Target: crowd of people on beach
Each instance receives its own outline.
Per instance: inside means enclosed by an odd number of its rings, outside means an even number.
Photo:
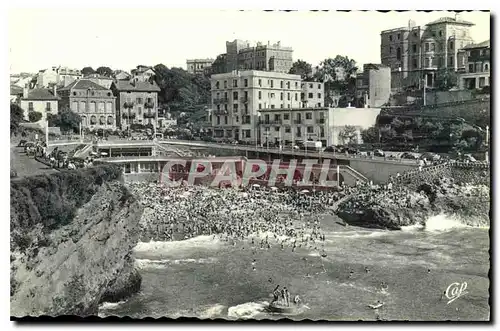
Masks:
[[[164,187],[160,184],[130,183],[129,188],[135,196],[139,197],[145,209],[141,223],[142,241],[157,240],[182,240],[201,235],[207,235],[235,245],[240,241],[250,241],[253,246],[269,250],[275,244],[281,249],[295,250],[302,247],[320,251],[321,244],[326,239],[321,228],[320,215],[329,212],[329,208],[346,195],[345,189],[328,191],[310,192],[299,191],[293,188],[282,189],[253,186],[246,188],[236,188],[222,189],[199,186]]]

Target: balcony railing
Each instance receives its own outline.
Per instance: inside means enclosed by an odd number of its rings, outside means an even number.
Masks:
[[[136,116],[137,115],[133,112],[132,112],[129,114],[128,112],[124,112],[122,115],[123,120],[124,119],[129,119],[127,118],[134,119]]]
[[[282,120],[274,120],[270,121],[271,124],[278,125],[282,125]]]
[[[244,96],[245,97],[241,97],[240,100],[240,102],[245,103],[247,103],[249,100],[249,98]]]
[[[324,124],[325,123],[325,119],[319,119],[315,121],[317,122],[315,123],[320,124]]]
[[[214,114],[219,115],[228,115],[228,111],[223,109],[219,109],[221,110],[214,110]]]
[[[228,102],[228,98],[214,98],[213,101],[214,105],[215,104],[227,103]]]
[[[303,120],[299,119],[301,120],[296,120],[298,119],[292,121],[294,122],[292,123],[297,124],[302,124],[303,122]]]
[[[132,108],[134,107],[134,103],[132,102],[124,102],[123,107],[126,108]]]
[[[155,118],[156,116],[157,115],[153,112],[144,112],[143,117],[146,118]]]
[[[154,103],[152,102],[148,102],[144,104],[144,107],[148,109],[150,109],[154,108]]]

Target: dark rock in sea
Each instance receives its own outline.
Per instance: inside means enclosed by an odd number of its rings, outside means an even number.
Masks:
[[[420,224],[424,225],[430,217],[443,214],[459,220],[466,225],[477,226],[489,226],[490,197],[489,192],[489,187],[485,185],[478,185],[456,184],[451,178],[445,178],[422,183],[414,191],[402,186],[397,186],[392,190],[377,190],[363,189],[339,207],[337,215],[349,224],[371,228],[381,228],[393,230],[398,230],[405,226]]]
[[[65,171],[43,176],[30,177],[11,183],[11,315],[15,317],[49,315],[96,315],[99,303],[104,299],[123,298],[138,291],[140,287],[140,277],[133,268],[133,262],[130,257],[132,249],[138,241],[139,223],[142,213],[142,207],[126,189],[121,180],[120,170],[109,166],[102,166],[85,170],[75,171]]]
[[[106,291],[100,299],[100,303],[105,302],[118,302],[122,300],[126,299],[132,295],[140,290],[141,286],[142,278],[138,271],[134,267],[132,258],[128,258],[124,268],[123,269],[109,286]]]

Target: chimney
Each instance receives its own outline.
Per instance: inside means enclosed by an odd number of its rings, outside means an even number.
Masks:
[[[28,84],[25,84],[25,85],[23,89],[23,98],[27,98],[28,96],[28,90],[29,92],[28,88]]]
[[[57,89],[56,85],[53,85],[53,93],[54,97],[57,97]]]

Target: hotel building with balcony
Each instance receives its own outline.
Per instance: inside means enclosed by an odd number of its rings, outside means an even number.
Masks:
[[[461,60],[459,68],[459,89],[480,89],[486,86],[491,86],[490,63],[490,39],[481,43],[468,45],[459,51],[459,57]]]
[[[320,82],[302,82],[300,75],[295,75],[276,72],[248,70],[249,71],[234,71],[230,73],[212,75],[211,81],[212,104],[208,117],[210,125],[209,132],[216,138],[230,138],[250,142],[262,142],[261,125],[263,119],[262,114],[267,111],[291,111],[298,109],[311,108],[311,109],[324,107],[324,84]]]
[[[119,80],[112,83],[111,88],[116,98],[116,109],[117,123],[118,127],[125,129],[129,128],[131,124],[152,125],[158,128],[158,93],[160,89],[154,80],[146,81],[138,81],[134,78],[130,80]]]

